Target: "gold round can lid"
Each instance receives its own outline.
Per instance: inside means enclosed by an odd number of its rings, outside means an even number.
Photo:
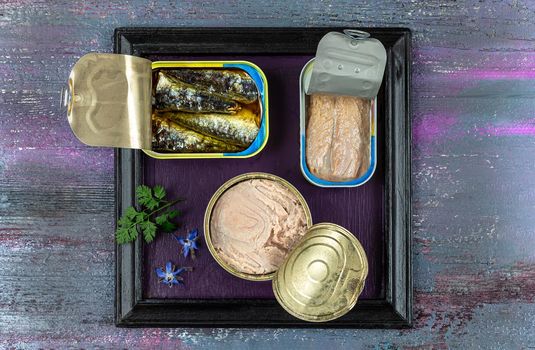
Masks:
[[[273,289],[276,299],[287,312],[300,319],[312,322],[324,322],[338,318],[350,311],[355,305],[359,296],[363,289],[368,270],[368,262],[363,247],[353,234],[341,226],[330,223],[320,223],[312,226],[305,235],[301,243],[293,250],[288,258],[276,273],[273,282]]]

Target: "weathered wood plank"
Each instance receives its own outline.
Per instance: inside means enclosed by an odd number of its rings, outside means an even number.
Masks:
[[[187,347],[279,347],[380,348],[416,347],[427,348],[520,348],[535,343],[533,272],[534,268],[535,146],[534,100],[535,8],[533,3],[514,1],[321,1],[264,3],[255,1],[233,2],[207,1],[203,2],[129,1],[18,1],[0,2],[0,286],[0,347],[38,348],[123,347],[150,348]],[[413,161],[416,327],[410,331],[194,330],[117,330],[113,325],[113,248],[112,243],[113,189],[112,150],[86,148],[73,137],[57,103],[60,90],[74,61],[88,51],[110,52],[114,27],[137,26],[406,26],[413,30]]]

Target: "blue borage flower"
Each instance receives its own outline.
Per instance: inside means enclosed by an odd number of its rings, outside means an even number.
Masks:
[[[182,247],[182,253],[184,257],[186,257],[191,253],[192,258],[195,258],[195,250],[198,250],[198,247],[196,241],[198,238],[198,231],[197,229],[193,229],[188,233],[187,238],[182,238],[175,235],[175,237]]]
[[[185,271],[191,271],[191,268],[187,267],[183,267],[176,269],[174,265],[170,262],[166,262],[165,268],[156,268],[155,271],[159,279],[159,282],[171,287],[174,285],[184,284],[183,279],[180,275]]]

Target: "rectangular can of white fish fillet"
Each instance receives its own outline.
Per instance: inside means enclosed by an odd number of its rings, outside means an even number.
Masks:
[[[304,177],[311,183],[320,187],[354,187],[362,185],[368,181],[373,175],[376,169],[377,157],[376,131],[377,119],[377,97],[371,99],[369,111],[369,162],[368,166],[360,170],[357,177],[340,181],[323,178],[313,173],[307,163],[307,127],[309,119],[308,107],[310,96],[305,93],[305,86],[308,86],[311,76],[312,70],[314,63],[314,59],[311,59],[303,68],[300,75],[300,167]]]

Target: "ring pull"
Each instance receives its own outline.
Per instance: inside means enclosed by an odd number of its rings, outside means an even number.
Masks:
[[[365,39],[370,37],[370,34],[367,32],[361,30],[353,29],[344,29],[343,32],[346,35],[354,39],[359,40]]]
[[[72,105],[73,101],[72,100],[73,86],[72,79],[69,79],[68,84],[69,85],[65,86],[61,89],[60,102],[60,107],[63,113],[64,112],[66,111],[69,115],[72,109]]]

